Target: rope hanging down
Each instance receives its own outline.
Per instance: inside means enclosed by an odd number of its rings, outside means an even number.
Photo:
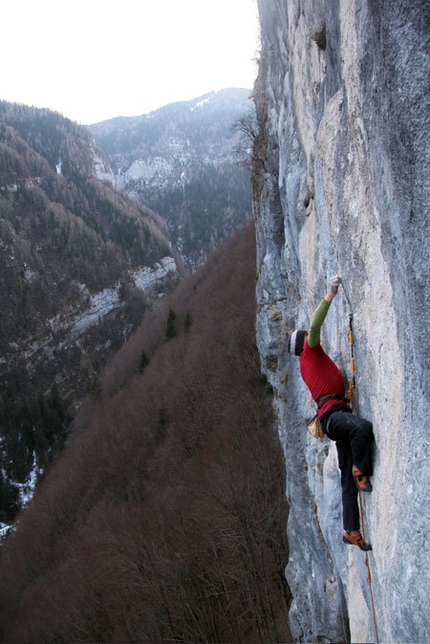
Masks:
[[[354,349],[353,318],[351,303],[344,288],[344,292],[350,308],[349,321],[349,337],[351,361],[351,376],[349,384],[348,397],[351,410],[358,416],[359,412],[358,389],[356,383],[355,373],[356,371]],[[371,574],[369,553],[365,551],[365,556],[367,572],[367,580],[368,584],[372,610],[375,633],[375,640],[377,644],[379,643],[379,637],[374,599],[372,585],[372,579]],[[364,541],[367,541],[366,527],[365,526],[362,496],[359,492],[359,509]]]

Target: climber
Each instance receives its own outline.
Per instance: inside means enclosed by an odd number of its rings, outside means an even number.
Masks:
[[[341,280],[340,275],[331,279],[327,295],[320,302],[311,319],[309,334],[306,330],[295,330],[289,338],[288,349],[292,355],[300,356],[300,369],[302,377],[317,404],[318,410],[317,414],[323,429],[328,438],[336,442],[339,466],[341,474],[343,520],[344,533],[343,540],[346,544],[355,545],[365,551],[372,549],[371,545],[364,540],[360,531],[360,518],[357,497],[358,492],[372,492],[372,486],[368,478],[372,473],[371,449],[374,438],[372,423],[353,414],[349,408],[345,392],[344,378],[340,370],[322,348],[320,342],[320,330],[327,314],[332,300],[336,296]]]

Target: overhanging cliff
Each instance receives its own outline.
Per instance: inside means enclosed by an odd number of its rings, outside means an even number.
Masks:
[[[257,340],[265,372],[274,388],[279,430],[287,461],[287,494],[291,509],[287,527],[290,549],[287,577],[294,598],[290,613],[290,627],[297,641],[426,642],[429,634],[425,610],[429,589],[429,561],[426,544],[429,527],[428,497],[430,484],[428,427],[429,393],[429,210],[429,38],[430,10],[427,1],[325,0],[258,0],[262,43],[259,75],[254,92],[260,131],[254,151],[253,192],[257,234]],[[374,551],[368,555],[342,544],[341,499],[335,446],[326,439],[317,442],[306,432],[306,421],[314,414],[313,402],[299,375],[299,364],[287,354],[287,331],[308,326],[310,316],[325,291],[329,276],[340,272],[346,288],[333,303],[323,330],[322,344],[350,376],[349,313],[353,314],[360,413],[375,424],[374,493],[364,500],[365,529]]]

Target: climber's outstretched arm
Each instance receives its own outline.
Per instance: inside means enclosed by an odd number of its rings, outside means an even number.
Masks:
[[[321,301],[311,318],[308,339],[308,343],[311,348],[316,347],[320,342],[320,331],[330,306],[331,302],[337,293],[341,280],[341,276],[336,276],[330,279],[330,284],[329,289],[325,297]]]

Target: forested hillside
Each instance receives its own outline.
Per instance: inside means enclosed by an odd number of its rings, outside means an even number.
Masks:
[[[2,299],[0,322],[0,453],[2,464],[0,471],[0,522],[10,523],[34,479],[62,447],[70,418],[80,398],[98,386],[97,373],[139,324],[148,301],[147,293],[136,287],[135,274],[171,254],[164,224],[154,212],[121,194],[97,178],[96,170],[105,167],[102,154],[88,130],[53,112],[0,101],[0,288]]]
[[[222,250],[218,252],[171,295],[159,302],[103,374],[99,397],[88,401],[81,411],[66,450],[51,467],[30,505],[21,513],[17,527],[0,548],[1,641],[12,642],[253,642],[290,641],[285,627],[289,593],[283,576],[287,555],[285,528],[284,458],[272,428],[271,391],[261,373],[255,341],[255,266],[254,227],[250,224]]]

